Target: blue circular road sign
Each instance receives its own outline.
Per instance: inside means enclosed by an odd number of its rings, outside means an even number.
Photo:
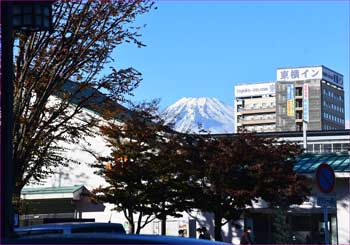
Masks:
[[[329,193],[333,190],[335,183],[335,175],[333,170],[328,164],[324,163],[321,163],[323,164],[319,165],[316,171],[316,178],[319,189],[324,193]]]

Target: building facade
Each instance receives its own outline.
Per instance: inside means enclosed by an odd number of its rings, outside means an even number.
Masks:
[[[276,117],[275,82],[270,82],[266,83],[262,83],[241,85],[235,86],[235,99],[234,103],[235,125],[235,132],[245,129],[250,131],[263,132],[268,132],[275,131],[276,127]]]
[[[276,96],[276,131],[303,131],[303,123],[307,123],[307,130],[338,130],[345,129],[345,117],[343,79],[343,75],[323,66],[317,66],[313,67],[287,68],[277,69]]]
[[[343,82],[343,75],[332,70],[324,66],[312,66],[308,67],[288,68],[277,69],[277,75],[276,82],[248,84],[240,85],[235,86],[235,99],[234,103],[235,121],[235,133],[242,129],[246,129],[249,131],[264,132],[283,131],[302,131],[305,124],[307,130],[340,130],[345,129],[345,108]]]
[[[307,201],[301,205],[291,207],[288,211],[288,217],[293,233],[297,239],[294,243],[306,244],[308,240],[311,244],[318,243],[317,236],[322,239],[323,215],[323,208],[317,205],[317,198],[320,194],[315,179],[315,170],[322,163],[328,163],[335,171],[336,182],[335,189],[331,194],[336,196],[336,205],[329,209],[328,222],[330,229],[330,238],[331,244],[350,244],[350,209],[350,157],[349,153],[350,147],[350,130],[340,130],[336,131],[307,131],[307,154],[300,158],[295,168],[296,172],[307,176],[309,185],[312,190],[311,195]],[[80,160],[81,164],[57,169],[57,173],[43,181],[42,185],[32,185],[30,189],[25,188],[22,193],[22,198],[26,200],[28,205],[28,211],[22,218],[22,224],[33,224],[43,222],[49,219],[76,219],[93,220],[97,222],[109,222],[122,223],[127,231],[129,225],[122,212],[116,212],[114,204],[104,203],[97,206],[83,194],[101,185],[107,184],[102,178],[94,173],[95,169],[90,166],[95,161],[89,153],[84,150],[84,144],[79,144],[66,153],[73,160]],[[223,240],[238,245],[244,226],[252,226],[254,242],[264,244],[272,243],[272,218],[273,210],[262,202],[254,203],[247,214],[239,220],[228,222],[222,229]],[[190,213],[182,213],[183,217],[178,218],[172,217],[167,217],[167,235],[178,235],[178,229],[186,230],[186,237],[196,237],[196,228],[206,226],[213,238],[214,230],[213,215],[196,209]],[[258,136],[265,137],[273,137],[283,141],[288,141],[303,145],[303,133],[295,132],[271,132],[259,133]],[[161,221],[156,219],[141,230],[143,234],[161,234]],[[96,136],[88,139],[92,146],[100,152],[107,150],[102,136]],[[224,135],[214,135],[218,137],[235,137],[234,133]],[[43,206],[38,204],[39,202],[43,204],[51,204]]]

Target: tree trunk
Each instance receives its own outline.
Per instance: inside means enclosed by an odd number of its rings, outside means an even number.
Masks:
[[[17,185],[13,193],[11,201],[12,201],[12,204],[15,212],[24,213],[21,211],[23,211],[21,207],[21,198],[20,200],[21,194],[21,189],[23,188],[17,188]]]
[[[135,234],[140,234],[141,229],[140,226],[137,226]]]
[[[163,214],[161,216],[161,235],[166,235],[166,222],[165,207],[165,202],[163,202],[162,206]]]
[[[161,235],[166,235],[166,216],[164,216],[161,221]]]
[[[214,228],[215,234],[214,233],[215,237],[215,240],[218,241],[223,241],[223,239],[221,233],[222,221],[222,217],[220,215],[216,214],[214,214],[215,218]]]
[[[140,234],[141,229],[142,217],[143,216],[141,211],[140,213],[139,211],[137,224],[136,233],[136,234]]]
[[[129,222],[129,228],[128,233],[130,234],[134,234],[135,232],[135,226],[133,222]]]
[[[135,227],[133,215],[133,212],[129,210],[127,210],[128,214],[127,221],[128,219],[129,226],[128,233],[130,234],[134,234],[135,232]]]

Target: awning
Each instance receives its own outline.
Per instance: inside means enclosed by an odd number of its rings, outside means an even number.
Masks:
[[[21,198],[24,199],[57,199],[67,199],[80,200],[82,195],[90,193],[88,189],[83,185],[74,185],[76,186],[54,187],[45,187],[27,188],[23,188],[21,194]]]
[[[331,153],[327,154],[305,154],[298,158],[297,162],[294,167],[294,170],[298,173],[304,174],[308,174],[315,173],[316,170],[319,165],[323,163],[326,163],[330,165],[336,174],[339,173],[345,173],[349,174],[350,172],[350,155],[346,153]]]

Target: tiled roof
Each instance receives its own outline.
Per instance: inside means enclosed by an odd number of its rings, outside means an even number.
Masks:
[[[347,153],[340,154],[334,153],[331,153],[327,154],[305,154],[300,157],[294,167],[294,170],[299,173],[314,173],[319,165],[323,163],[327,163],[328,164],[333,168],[334,172],[350,172],[350,155]]]

